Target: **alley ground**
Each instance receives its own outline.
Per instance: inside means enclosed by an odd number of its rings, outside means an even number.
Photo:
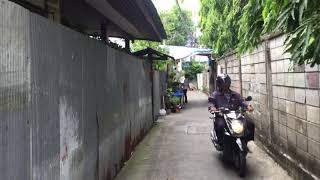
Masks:
[[[220,180],[231,180],[240,179],[233,167],[222,162],[221,154],[215,150],[209,138],[209,133],[212,127],[212,122],[209,120],[207,110],[207,96],[199,92],[189,92],[189,103],[181,113],[175,114],[171,114],[161,119],[159,119],[154,127],[136,149],[132,156],[115,180],[211,180],[215,179]],[[276,179],[287,180],[291,179],[283,169],[277,164],[264,152],[253,143],[249,143],[249,147],[252,152],[248,154],[247,161],[248,171],[245,179]]]

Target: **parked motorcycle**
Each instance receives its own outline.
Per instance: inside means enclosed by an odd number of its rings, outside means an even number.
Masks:
[[[218,142],[215,130],[211,131],[211,138],[212,142],[217,150],[222,152],[224,160],[233,163],[238,171],[239,175],[242,177],[244,177],[246,173],[246,158],[248,151],[247,145],[248,141],[248,138],[246,138],[250,132],[247,127],[246,119],[244,116],[245,110],[230,111],[229,109],[225,108],[219,108],[218,111],[212,113],[213,116],[209,118],[215,120],[216,116],[223,117],[227,125],[224,132],[223,141],[222,139],[223,144],[221,148],[217,143]],[[245,101],[251,101],[253,97],[250,96],[245,99]]]

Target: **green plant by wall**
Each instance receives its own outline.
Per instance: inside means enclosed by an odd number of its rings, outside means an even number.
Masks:
[[[180,104],[180,99],[179,98],[175,96],[171,96],[169,99],[169,101],[173,106],[174,107],[175,107]]]

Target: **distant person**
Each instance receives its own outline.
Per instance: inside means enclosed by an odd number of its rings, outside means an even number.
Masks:
[[[190,89],[188,77],[186,76],[183,83],[183,88],[184,98],[184,102],[187,103],[188,103],[187,93],[188,89]]]

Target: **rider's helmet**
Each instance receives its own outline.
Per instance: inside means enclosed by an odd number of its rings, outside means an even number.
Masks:
[[[222,75],[218,75],[216,79],[216,83],[219,91],[225,91],[229,90],[231,83],[231,78],[226,74],[220,74]]]

